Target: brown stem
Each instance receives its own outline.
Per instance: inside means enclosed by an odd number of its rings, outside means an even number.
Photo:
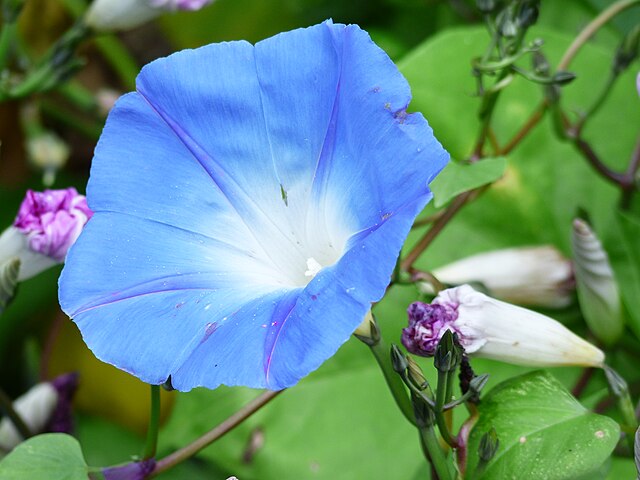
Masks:
[[[413,229],[428,225],[436,221],[444,212],[445,211],[440,211],[432,215],[430,215],[423,219],[415,221],[413,225],[412,224],[412,229]]]
[[[594,34],[605,24],[612,18],[624,10],[637,4],[640,3],[640,0],[621,0],[611,5],[603,11],[584,28],[567,49],[558,65],[557,70],[565,70],[579,51]]]
[[[154,477],[191,457],[201,450],[233,429],[285,390],[279,391],[266,391],[225,420],[220,424],[190,444],[165,457],[157,462],[155,467],[148,478]]]
[[[587,141],[579,137],[573,139],[575,146],[582,154],[591,166],[606,179],[613,183],[622,187],[623,189],[626,184],[626,176],[614,171],[605,165],[600,159],[596,153]]]
[[[471,190],[463,193],[457,196],[438,219],[434,222],[432,226],[401,262],[400,266],[402,271],[408,271],[412,268],[413,264],[426,249],[435,239],[447,224],[466,203],[473,198],[475,198],[484,187],[480,187],[479,189]]]
[[[498,155],[507,155],[526,137],[541,120],[546,110],[546,102],[542,102],[521,128],[513,137],[502,149],[498,151]]]
[[[578,379],[572,390],[573,397],[579,398],[582,394],[593,376],[596,370],[595,368],[585,368],[582,372],[581,376]]]

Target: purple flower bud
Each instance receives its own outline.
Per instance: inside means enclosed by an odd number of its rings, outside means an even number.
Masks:
[[[28,190],[13,224],[0,235],[0,264],[16,256],[21,262],[18,280],[25,280],[56,264],[64,261],[68,250],[78,237],[82,229],[92,214],[87,205],[85,197],[78,194],[74,188],[59,190],[47,190],[40,192]]]
[[[75,188],[69,188],[62,190],[46,190],[42,192],[35,192],[29,189],[21,205],[17,216],[13,225],[28,238],[29,247],[34,251],[47,256],[59,262],[63,261],[69,248],[76,240],[85,224],[92,215],[84,196],[78,194]]]
[[[107,468],[102,471],[105,480],[143,480],[154,470],[156,462],[155,459],[150,459],[142,461],[130,463],[115,467]]]
[[[510,363],[532,366],[550,366],[575,365],[601,367],[604,361],[604,355],[602,351],[579,337],[555,320],[533,311],[494,299],[476,291],[467,284],[440,292],[431,304],[416,302],[409,307],[409,326],[402,331],[402,343],[412,353],[423,356],[433,356],[438,343],[446,331],[450,330],[458,335],[459,340],[468,355],[494,359]]]
[[[45,429],[46,432],[55,433],[71,433],[73,429],[72,401],[78,386],[78,380],[79,376],[77,372],[73,372],[67,374],[61,375],[57,377],[50,382],[53,387],[56,391],[58,395],[58,400],[54,410]]]
[[[409,352],[422,356],[433,356],[439,341],[446,331],[449,330],[460,335],[460,332],[452,325],[458,316],[455,306],[448,305],[432,304],[427,304],[420,302],[414,302],[407,310],[409,318],[409,326],[403,330],[402,337],[402,342]]]
[[[71,400],[77,386],[77,374],[73,373],[60,376],[50,382],[43,382],[36,385],[13,402],[13,407],[33,434],[53,432],[71,433]],[[23,440],[21,436],[11,421],[5,417],[0,422],[0,447],[5,450],[11,450]]]
[[[192,10],[190,11],[198,10],[202,8],[212,2],[214,0],[149,0],[149,2],[152,6],[165,9],[166,10]]]

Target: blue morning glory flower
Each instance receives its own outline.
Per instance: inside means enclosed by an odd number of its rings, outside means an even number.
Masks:
[[[154,385],[169,379],[177,390],[224,384],[280,389],[293,385],[335,353],[362,321],[372,302],[381,300],[410,225],[432,195],[427,186],[449,159],[421,114],[405,112],[410,99],[409,86],[390,60],[359,27],[327,23],[278,35],[253,45],[242,41],[216,44],[177,53],[147,65],[137,78],[137,90],[122,97],[110,114],[95,153],[88,188],[88,204],[95,214],[68,255],[60,281],[60,301],[97,357]]]

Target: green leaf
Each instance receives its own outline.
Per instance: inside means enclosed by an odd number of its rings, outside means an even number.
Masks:
[[[507,164],[505,157],[496,157],[494,158],[486,158],[481,161],[466,165],[451,161],[430,185],[434,196],[434,206],[439,209],[460,193],[480,187],[498,180],[504,174]]]
[[[606,461],[619,440],[619,425],[610,418],[588,412],[549,372],[536,371],[505,381],[490,391],[479,406],[480,417],[471,434],[469,442],[470,465],[468,471],[473,472],[477,462],[476,454],[481,436],[492,427],[496,430],[500,443],[500,447],[480,478],[496,480],[511,479],[516,471],[519,478],[543,478],[547,480],[572,479],[596,470]]]
[[[612,267],[615,273],[622,299],[628,313],[628,325],[640,339],[640,308],[638,308],[638,298],[640,298],[640,219],[618,211],[613,217],[612,226],[609,230],[609,236],[606,243]]]
[[[83,456],[79,443],[69,435],[57,433],[50,433],[36,436],[20,444],[0,462],[0,477],[4,480],[29,480],[36,479],[59,480],[87,480],[88,468]]]

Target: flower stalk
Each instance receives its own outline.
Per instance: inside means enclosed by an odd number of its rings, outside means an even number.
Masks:
[[[160,409],[161,403],[160,390],[160,386],[156,385],[150,385],[150,418],[146,442],[142,458],[144,460],[148,460],[155,457],[157,448],[160,417]]]
[[[370,349],[376,360],[382,372],[388,387],[398,407],[406,419],[412,424],[416,425],[416,420],[414,416],[413,408],[403,382],[396,372],[393,367],[389,348],[381,337],[375,344],[369,345]]]

